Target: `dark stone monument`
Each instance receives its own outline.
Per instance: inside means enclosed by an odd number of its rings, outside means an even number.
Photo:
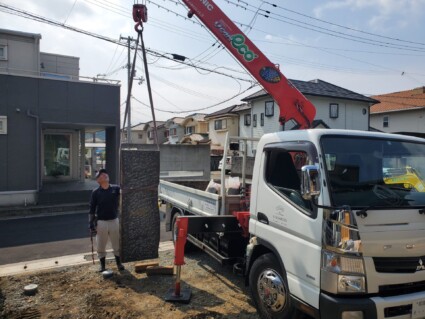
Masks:
[[[122,198],[120,243],[121,247],[121,257],[123,262],[127,262],[158,258],[158,251],[160,236],[160,221],[158,203],[158,190],[160,166],[160,160],[159,151],[129,150],[121,150],[121,178]]]

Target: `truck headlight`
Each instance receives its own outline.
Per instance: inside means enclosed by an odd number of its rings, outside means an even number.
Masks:
[[[338,292],[341,293],[365,293],[366,291],[365,282],[365,278],[362,276],[360,276],[338,275]]]
[[[328,250],[322,250],[321,286],[323,290],[327,291],[334,294],[343,294],[366,293],[366,283],[363,259],[361,256],[342,255]]]

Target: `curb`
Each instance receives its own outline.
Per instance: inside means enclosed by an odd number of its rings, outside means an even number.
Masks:
[[[0,277],[11,276],[15,275],[32,273],[40,271],[67,267],[79,265],[90,264],[92,263],[91,256],[91,252],[79,254],[55,257],[53,258],[42,259],[3,265],[0,266]],[[174,249],[174,245],[172,241],[166,241],[159,244],[158,252],[172,250]],[[107,253],[113,257],[112,250],[108,250]]]

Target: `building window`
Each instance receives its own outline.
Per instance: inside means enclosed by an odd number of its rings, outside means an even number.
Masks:
[[[195,127],[193,126],[189,126],[187,127],[186,128],[186,134],[193,134],[195,131]]]
[[[270,117],[274,116],[274,101],[269,101],[265,102],[265,116]]]
[[[71,152],[71,134],[44,134],[44,176],[49,177],[70,176],[71,162],[72,155]]]
[[[176,133],[176,128],[172,128],[172,130],[171,128],[169,132],[171,133],[168,133],[172,136],[178,135]]]
[[[138,133],[138,138],[141,139],[143,138],[143,133]]]
[[[330,103],[329,108],[329,117],[332,118],[338,118],[339,114],[338,115],[339,111],[339,105],[336,103]]]
[[[169,134],[169,130],[165,130],[164,133],[164,137],[167,138],[168,138]]]
[[[125,132],[123,133],[124,139],[127,139],[127,132]]]
[[[7,46],[5,45],[0,45],[0,60],[7,60]]]
[[[384,116],[383,119],[383,127],[389,127],[389,116]]]
[[[219,130],[226,129],[227,127],[227,121],[224,119],[220,119],[222,120],[215,120],[214,124],[214,128],[215,130]]]
[[[148,137],[149,139],[153,139],[154,137],[153,131],[151,130],[152,131],[148,131]]]
[[[244,117],[244,125],[246,126],[250,126],[251,124],[251,114],[245,114]]]
[[[257,114],[254,114],[253,117],[253,127],[257,127]]]
[[[264,126],[264,113],[261,113],[260,116],[260,125],[263,126]]]
[[[5,116],[0,116],[0,134],[7,134],[7,117]]]

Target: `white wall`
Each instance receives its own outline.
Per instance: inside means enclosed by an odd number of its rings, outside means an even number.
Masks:
[[[425,127],[424,123],[425,115],[425,109],[421,109],[417,110],[410,110],[394,112],[371,114],[370,119],[370,126],[376,129],[386,132],[393,133],[400,132],[421,133],[425,133]],[[389,120],[389,124],[388,127],[383,127],[383,116],[388,116]]]
[[[239,124],[239,120],[237,116],[233,116],[231,117],[221,117],[213,118],[209,119],[208,123],[209,127],[209,136],[212,145],[219,145],[224,147],[226,134],[228,132],[230,136],[237,136],[239,132],[238,126]],[[216,120],[226,120],[226,129],[216,130],[215,129],[215,124],[214,124]]]
[[[317,113],[315,118],[323,120],[330,128],[341,129],[364,130],[369,130],[369,121],[368,117],[369,111],[369,107],[368,103],[348,100],[307,96],[308,99],[315,105]],[[337,103],[339,106],[338,118],[329,118],[329,103]],[[366,114],[363,114],[363,109],[365,109]]]
[[[369,130],[369,104],[365,102],[352,101],[348,100],[311,96],[306,97],[316,106],[316,115],[315,119],[323,120],[330,128],[361,130]],[[248,127],[244,126],[244,117],[241,111],[239,123],[240,127],[240,136],[252,137],[257,138],[261,138],[264,134],[282,131],[283,129],[279,122],[280,111],[278,105],[274,102],[274,113],[272,117],[268,117],[264,116],[264,126],[261,126],[261,113],[265,113],[265,101],[274,101],[269,97],[264,97],[251,101],[251,126]],[[330,118],[329,113],[329,103],[337,103],[339,106],[338,118]],[[251,146],[248,142],[248,156],[254,156],[253,152],[256,148],[256,144],[254,141]],[[257,114],[257,126],[253,127],[254,114]],[[285,129],[288,130],[294,126],[290,123],[285,123]],[[363,114],[363,109],[365,109],[366,114]]]
[[[168,140],[170,144],[177,144],[182,139],[185,134],[184,127],[178,124],[172,124],[171,126],[170,124],[169,130],[176,128],[176,135],[170,135],[168,136]]]
[[[0,60],[0,72],[4,72],[12,74],[39,75],[40,57],[39,47],[40,45],[40,36],[30,37],[9,34],[0,32],[0,45],[7,45],[7,60]]]
[[[40,62],[42,66],[40,69],[41,72],[51,73],[55,74],[68,75],[74,77],[79,77],[79,58],[77,57],[67,56],[55,54],[40,52]]]

